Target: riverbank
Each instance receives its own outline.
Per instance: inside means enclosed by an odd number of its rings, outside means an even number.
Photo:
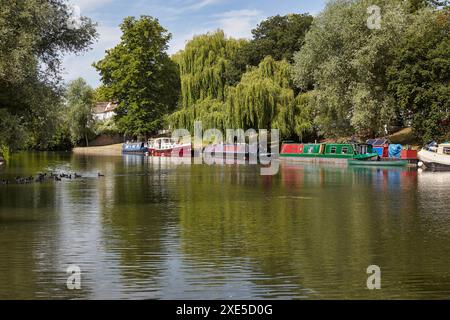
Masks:
[[[72,150],[74,154],[85,155],[89,155],[110,156],[117,156],[122,155],[122,144],[114,144],[114,145],[95,147],[83,147],[75,148]]]

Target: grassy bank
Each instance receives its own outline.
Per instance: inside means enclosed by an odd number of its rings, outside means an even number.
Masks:
[[[117,156],[122,154],[122,144],[115,144],[113,145],[104,146],[96,147],[85,147],[75,148],[73,149],[73,153],[77,154],[86,155],[113,156]]]

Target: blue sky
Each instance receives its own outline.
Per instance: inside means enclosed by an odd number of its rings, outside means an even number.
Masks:
[[[169,52],[171,54],[183,49],[185,42],[195,35],[220,28],[224,30],[227,35],[238,38],[250,38],[252,29],[262,20],[272,15],[294,13],[304,13],[317,14],[324,8],[326,0],[239,0],[104,0],[69,0],[73,5],[78,6],[82,15],[88,16],[98,23],[98,31],[100,35],[98,41],[89,52],[82,55],[66,57],[64,61],[64,80],[69,81],[79,77],[85,78],[89,84],[95,87],[99,85],[100,81],[99,75],[91,65],[94,61],[100,60],[104,55],[106,49],[113,47],[119,42],[121,33],[118,27],[124,17],[131,16],[150,15],[159,19],[160,23],[173,34]]]

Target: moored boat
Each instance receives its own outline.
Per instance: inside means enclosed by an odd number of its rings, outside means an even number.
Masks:
[[[126,142],[128,143],[124,143],[122,147],[122,153],[127,154],[144,154],[147,152],[148,148],[147,144],[143,142],[134,143]]]
[[[408,163],[408,165],[417,165],[418,161],[418,151],[411,148],[411,146],[405,146],[398,144],[391,144],[387,139],[383,138],[376,139],[370,139],[365,143],[372,145],[374,152],[378,153],[381,160],[386,161],[391,161],[406,160]]]
[[[409,162],[408,160],[379,160],[381,161],[368,160],[362,161],[364,160],[348,160],[348,164],[351,166],[365,166],[386,167],[404,167],[408,166]]]
[[[446,170],[444,171],[450,170],[450,143],[446,143],[438,145],[437,143],[433,142],[426,146],[419,152],[418,156],[420,161],[419,163],[419,167],[425,167],[426,169],[437,170]]]
[[[192,149],[192,143],[185,143],[179,142],[175,139],[171,138],[160,138],[153,140],[149,146],[147,151],[150,156],[161,157],[191,157]]]
[[[364,160],[377,159],[379,155],[373,151],[372,145],[351,143],[343,144],[332,143],[312,144],[283,143],[280,155],[280,160],[286,160],[300,162],[329,163],[346,163],[350,160]]]
[[[217,144],[206,146],[202,152],[210,154],[215,156],[213,157],[234,158],[248,158],[251,154],[257,157],[258,150],[257,146],[249,145],[245,143],[237,143],[233,144]]]

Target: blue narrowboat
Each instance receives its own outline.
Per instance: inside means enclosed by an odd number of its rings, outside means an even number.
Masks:
[[[135,143],[130,143],[126,142],[128,143],[124,143],[122,147],[122,153],[127,154],[144,154],[148,152],[148,146],[147,144],[143,142]]]

